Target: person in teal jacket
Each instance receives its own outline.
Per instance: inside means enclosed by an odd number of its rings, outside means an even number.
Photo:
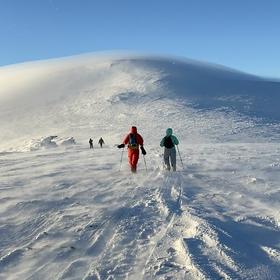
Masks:
[[[168,128],[166,131],[166,136],[161,140],[160,145],[162,147],[164,147],[164,161],[166,168],[166,169],[170,171],[170,161],[171,163],[171,164],[173,171],[176,171],[176,152],[175,145],[177,145],[180,143],[175,135],[173,135],[173,132],[172,128]]]

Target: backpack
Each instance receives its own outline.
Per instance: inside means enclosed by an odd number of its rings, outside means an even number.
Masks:
[[[132,134],[132,132],[129,136],[129,140],[128,147],[134,149],[138,149],[137,139],[136,138],[136,134]]]
[[[171,136],[166,136],[164,140],[164,147],[165,147],[169,149],[174,147],[173,140],[172,142]]]

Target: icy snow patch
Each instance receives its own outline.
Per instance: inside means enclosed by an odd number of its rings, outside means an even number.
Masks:
[[[73,145],[77,143],[73,137],[66,137],[52,136],[48,136],[46,137],[42,137],[37,139],[33,139],[29,141],[25,142],[23,146],[18,149],[16,149],[16,151],[23,152],[30,151],[34,151],[42,149],[46,149],[55,148],[59,146],[64,146]]]

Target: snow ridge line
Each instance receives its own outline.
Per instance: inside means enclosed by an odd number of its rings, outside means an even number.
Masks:
[[[182,177],[180,176],[177,181],[177,187],[179,187],[179,194],[176,203],[178,208],[173,212],[169,213],[166,219],[168,222],[167,226],[162,228],[155,238],[157,240],[152,248],[143,268],[142,273],[142,279],[144,280],[146,269],[146,268],[152,257],[158,245],[164,238],[167,234],[169,230],[172,226],[174,222],[176,216],[179,215],[179,211],[177,210],[181,209],[182,197]],[[163,187],[164,185],[162,184],[159,189],[159,193],[162,193]],[[169,176],[165,181],[165,183],[168,183],[168,178],[170,178]],[[171,185],[170,188],[172,187]]]
[[[196,278],[203,279],[214,279],[218,278],[229,279],[236,279],[239,268],[232,258],[227,254],[227,249],[220,243],[216,233],[216,229],[210,224],[206,221],[193,214],[188,209],[187,213],[189,220],[197,221],[197,226],[195,226],[195,232],[187,237],[180,238],[181,244],[186,252],[188,252],[188,262],[191,267]],[[202,253],[200,247],[208,251],[207,256]],[[213,260],[213,257],[210,257],[210,255],[217,255],[218,259]]]
[[[189,279],[214,279],[211,277],[220,277],[226,279],[234,279],[239,276],[237,272],[241,269],[230,256],[226,247],[221,244],[214,225],[198,216],[194,208],[188,208],[181,212],[181,205],[183,197],[183,193],[182,177],[179,177],[177,183],[179,188],[176,204],[180,206],[171,208],[165,205],[168,210],[174,210],[165,218],[168,222],[167,226],[162,228],[158,234],[154,238],[155,243],[150,252],[142,272],[142,279],[152,279],[165,274],[170,276],[172,271],[178,273],[178,277],[184,277],[188,274]],[[199,243],[211,254],[220,256],[218,262],[211,259],[206,261],[199,249]],[[167,178],[159,189],[162,196],[167,194],[167,187],[170,186],[171,190],[174,185],[169,186],[170,178]],[[149,263],[154,264],[155,272],[152,267],[148,267]],[[174,223],[178,224],[179,228],[173,227]],[[178,247],[181,247],[181,250],[177,251]],[[165,253],[161,254],[162,248]],[[187,224],[191,227],[183,226]],[[186,232],[182,231],[185,227]],[[178,262],[176,257],[179,257]],[[164,196],[163,201],[164,204]]]

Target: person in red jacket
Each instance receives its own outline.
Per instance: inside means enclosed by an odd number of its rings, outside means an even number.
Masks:
[[[136,173],[137,168],[137,164],[139,157],[139,145],[143,155],[146,155],[146,152],[143,146],[144,141],[141,135],[137,133],[137,129],[134,125],[133,127],[132,125],[130,133],[128,133],[124,139],[122,144],[118,145],[118,148],[124,148],[126,144],[127,146],[128,144],[128,160],[131,168],[131,172]]]

